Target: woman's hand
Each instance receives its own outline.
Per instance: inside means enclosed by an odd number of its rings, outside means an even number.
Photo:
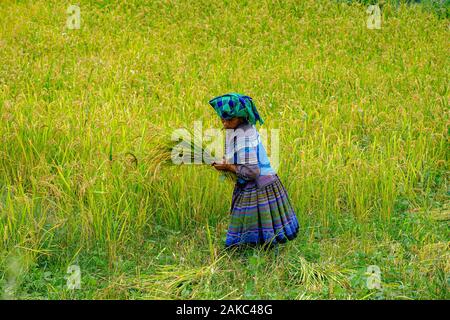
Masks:
[[[225,171],[236,172],[236,166],[227,162],[224,159],[222,163],[217,163],[213,162],[212,165],[217,170],[221,171]]]
[[[228,163],[213,163],[212,165],[216,170],[223,171],[228,171],[229,165]]]

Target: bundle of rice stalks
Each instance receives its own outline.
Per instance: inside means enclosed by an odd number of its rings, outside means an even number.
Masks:
[[[213,167],[210,165],[213,163],[221,163],[222,160],[211,153],[206,146],[198,143],[192,139],[179,141],[173,140],[171,136],[161,129],[153,130],[151,141],[152,151],[152,162],[156,163],[158,166],[163,165],[184,165],[189,164]],[[226,171],[221,172],[222,180],[236,181],[236,176],[234,173]]]

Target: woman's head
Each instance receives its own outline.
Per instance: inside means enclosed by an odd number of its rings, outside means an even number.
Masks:
[[[221,118],[222,123],[225,129],[236,129],[238,126],[246,121],[244,118],[240,117],[234,117],[232,118]]]
[[[227,122],[233,118],[243,118],[247,120],[249,124],[255,125],[257,121],[263,124],[263,121],[260,116],[252,100],[249,96],[242,95],[237,93],[229,93],[212,99],[208,102],[215,110],[217,114]],[[233,120],[232,123],[239,120]]]

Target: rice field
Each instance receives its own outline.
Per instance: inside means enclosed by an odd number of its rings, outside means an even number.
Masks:
[[[368,29],[367,3],[326,0],[282,1],[77,1],[81,19],[78,30],[67,27],[69,1],[0,1],[0,297],[7,299],[449,299],[450,270],[449,239],[450,198],[449,179],[449,20],[442,10],[437,13],[425,4],[410,4],[385,1],[381,6],[381,29]],[[279,129],[280,152],[278,173],[287,189],[302,227],[299,237],[276,250],[229,253],[223,251],[233,184],[205,165],[167,165],[168,138],[177,127],[192,131],[197,120],[205,130],[222,126],[207,100],[226,92],[240,92],[252,96],[265,122],[261,129]],[[78,289],[68,285],[77,271],[81,278]],[[371,270],[377,270],[380,286],[371,286]]]

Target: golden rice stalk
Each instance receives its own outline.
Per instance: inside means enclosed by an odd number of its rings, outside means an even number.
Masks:
[[[152,161],[160,165],[175,165],[172,159],[172,154],[179,151],[179,155],[183,157],[184,162],[181,164],[197,164],[210,166],[210,163],[215,162],[221,162],[221,160],[217,158],[204,146],[198,144],[194,141],[189,142],[185,141],[175,141],[171,139],[171,137],[161,130],[157,134],[152,137],[152,146],[153,154]],[[222,176],[231,182],[236,180],[236,175],[231,172],[223,171]],[[190,156],[187,160],[186,157],[182,152],[186,150],[190,150]]]

